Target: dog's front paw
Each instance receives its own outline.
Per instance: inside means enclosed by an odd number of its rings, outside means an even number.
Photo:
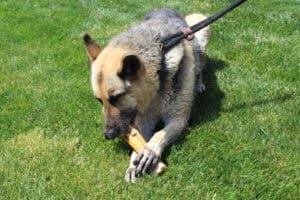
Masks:
[[[140,154],[139,153],[133,163],[136,167],[136,175],[139,176],[143,175],[147,172],[151,172],[155,166],[157,166],[158,163],[160,159],[160,155],[159,155],[153,151],[149,148],[148,147],[144,147]]]
[[[136,166],[130,167],[132,166],[128,167],[127,171],[126,169],[125,178],[126,182],[130,182],[135,183],[138,177],[137,173],[136,172],[137,169]]]

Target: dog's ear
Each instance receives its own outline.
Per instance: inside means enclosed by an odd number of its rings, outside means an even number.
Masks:
[[[84,33],[83,39],[87,54],[90,62],[92,63],[97,57],[101,51],[101,47],[92,39],[90,35],[86,33],[85,35]]]
[[[142,63],[139,57],[136,55],[132,53],[128,53],[123,56],[122,65],[122,67],[119,73],[119,75],[122,79],[133,80],[138,76],[140,71],[142,71],[143,67]]]

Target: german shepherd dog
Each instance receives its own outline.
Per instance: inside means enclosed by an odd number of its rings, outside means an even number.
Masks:
[[[173,142],[183,131],[188,122],[195,94],[204,91],[205,87],[202,81],[202,70],[205,64],[205,50],[209,35],[209,28],[207,27],[196,33],[192,41],[183,40],[165,54],[161,50],[159,39],[165,36],[176,32],[181,29],[192,25],[206,18],[203,14],[193,14],[183,17],[176,11],[166,8],[152,10],[141,22],[114,37],[105,48],[101,48],[87,33],[83,37],[84,43],[91,66],[91,83],[94,95],[101,103],[104,117],[104,134],[107,139],[113,139],[129,132],[131,125],[135,125],[143,135],[147,143],[140,154],[132,153],[129,166],[125,174],[125,180],[129,182],[135,182],[137,178],[148,172],[158,163],[165,148]],[[162,129],[156,130],[158,123],[163,124]]]

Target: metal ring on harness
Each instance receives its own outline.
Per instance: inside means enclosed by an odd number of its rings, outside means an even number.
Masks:
[[[189,41],[193,40],[194,39],[194,35],[193,32],[190,27],[184,27],[186,28],[182,28],[181,31],[183,32],[184,36],[185,39]]]

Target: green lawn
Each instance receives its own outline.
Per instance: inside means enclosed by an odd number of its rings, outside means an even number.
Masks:
[[[299,38],[300,6],[299,0],[262,0],[250,1],[211,26],[212,35],[208,48],[208,67],[205,75],[206,93],[196,101],[189,128],[184,137],[166,151],[165,159],[169,165],[168,171],[162,176],[141,178],[136,184],[129,184],[124,181],[124,174],[128,164],[130,149],[119,140],[105,141],[102,131],[102,120],[99,103],[93,98],[89,80],[89,69],[81,37],[84,32],[89,32],[103,47],[111,37],[142,18],[144,14],[153,8],[165,6],[177,9],[184,14],[199,12],[209,15],[228,5],[232,1],[216,0],[145,1],[133,0],[119,1],[97,0],[63,1],[52,0],[1,0],[0,5],[0,199],[257,199],[299,199],[300,189],[300,46]]]

